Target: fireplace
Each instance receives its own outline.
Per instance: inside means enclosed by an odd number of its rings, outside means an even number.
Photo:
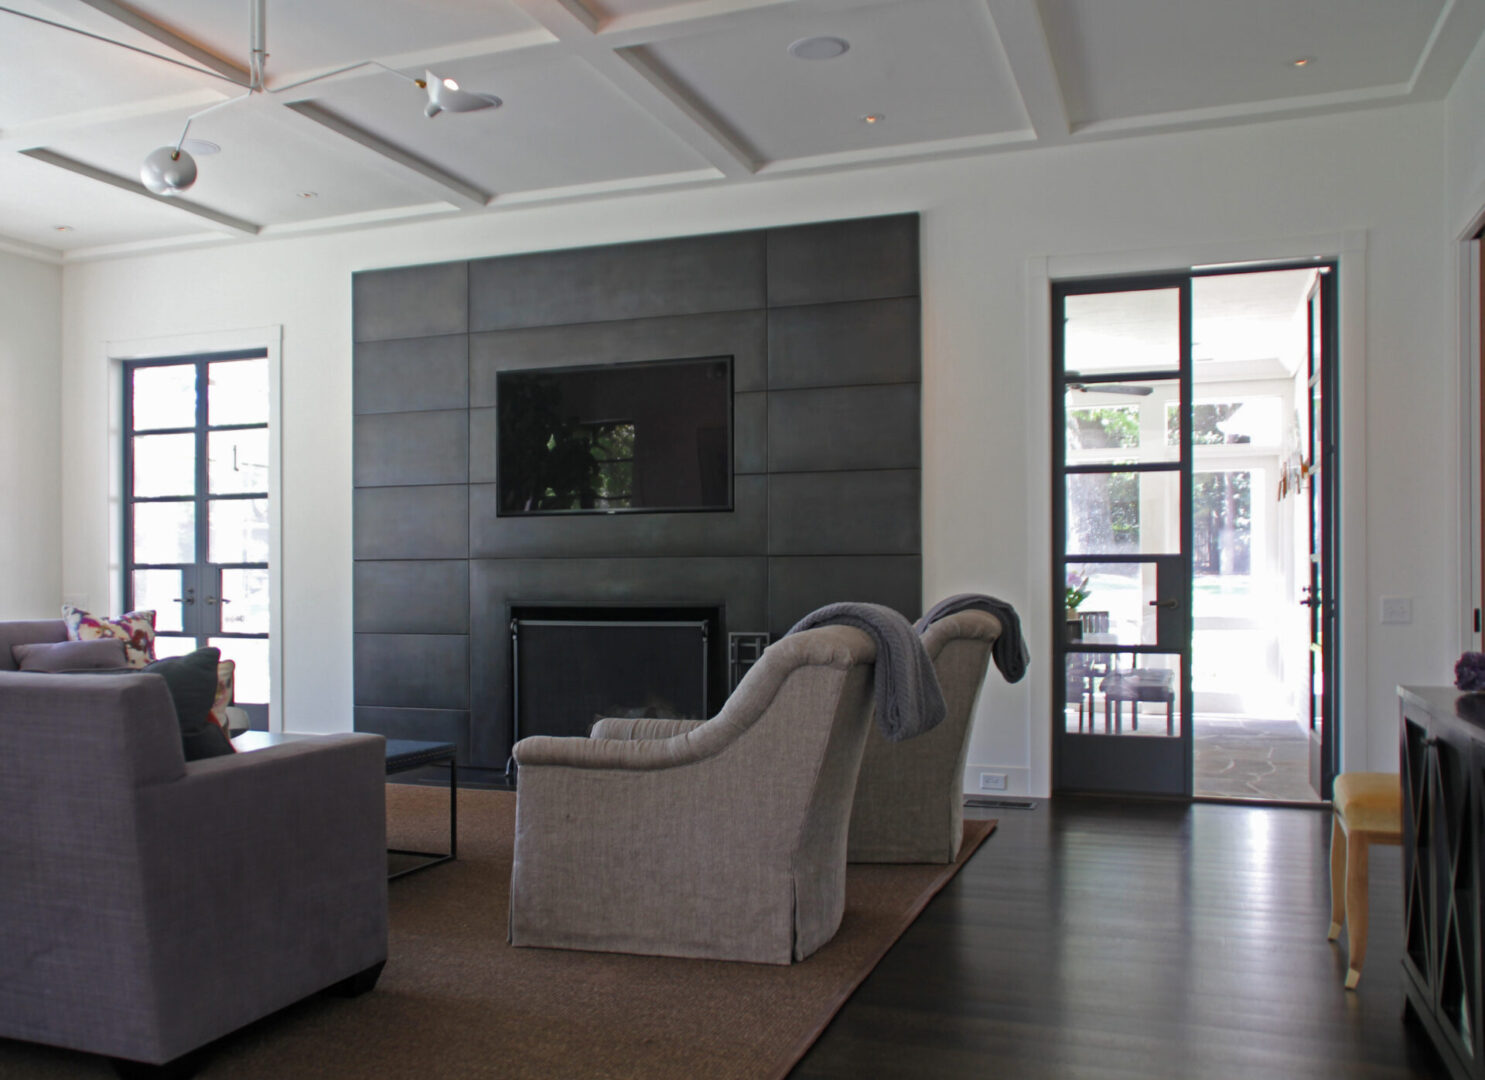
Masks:
[[[531,735],[586,737],[597,720],[607,716],[705,719],[720,698],[715,692],[719,675],[725,682],[725,671],[715,655],[721,639],[718,607],[588,607],[524,606],[511,609],[512,742]]]

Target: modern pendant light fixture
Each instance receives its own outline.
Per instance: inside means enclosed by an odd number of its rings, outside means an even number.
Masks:
[[[249,77],[246,93],[211,105],[188,116],[176,144],[161,146],[148,154],[140,166],[140,180],[146,189],[157,196],[171,197],[187,190],[197,181],[198,169],[186,137],[192,123],[204,115],[257,94],[277,94],[366,66],[377,67],[426,91],[425,116],[431,119],[443,112],[466,113],[502,106],[499,96],[462,89],[455,79],[426,70],[423,78],[414,77],[374,60],[361,61],[279,87],[270,88],[265,85],[264,65],[268,55],[266,48],[266,0],[250,0],[250,46]],[[133,51],[219,78],[221,74],[74,27],[2,6],[1,11]],[[190,140],[195,146],[210,147],[209,154],[219,149],[213,144]]]

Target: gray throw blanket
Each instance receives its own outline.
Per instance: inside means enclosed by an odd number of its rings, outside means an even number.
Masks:
[[[880,730],[888,741],[901,741],[925,733],[939,724],[946,716],[946,705],[931,661],[918,634],[903,615],[882,605],[854,602],[840,602],[824,606],[804,617],[789,630],[789,634],[815,627],[834,624],[850,626],[865,632],[875,640],[877,648],[875,667],[875,713]]]
[[[920,634],[932,623],[946,616],[968,610],[983,610],[996,617],[1002,625],[1002,633],[992,646],[992,656],[997,667],[1008,682],[1014,683],[1023,678],[1030,661],[1030,655],[1021,630],[1019,617],[1013,606],[1006,602],[983,594],[958,594],[938,602],[914,624]]]

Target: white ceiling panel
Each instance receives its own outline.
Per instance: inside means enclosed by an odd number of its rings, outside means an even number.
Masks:
[[[1204,3],[1176,0],[1038,0],[1072,122],[1078,124],[1364,90],[1407,83],[1421,57],[1446,0],[1247,0]],[[1306,56],[1314,61],[1299,69],[1292,62]]]
[[[915,0],[850,10],[766,9],[724,30],[665,40],[636,50],[642,60],[703,105],[706,111],[765,163],[1016,131],[1028,126],[1021,99],[983,3],[978,0]],[[812,36],[834,36],[850,42],[849,52],[830,60],[798,60],[787,52],[791,43]],[[880,113],[882,121],[867,125],[861,117]]]
[[[269,58],[266,66],[268,87],[347,63],[442,47],[452,42],[478,40],[523,33],[536,28],[535,22],[510,0],[308,0],[267,0],[265,26]],[[246,67],[249,53],[250,7],[248,0],[130,0],[135,9],[178,34]]]
[[[171,208],[22,156],[0,154],[0,235],[39,247],[61,251],[154,240],[197,234],[219,234],[211,225]],[[70,231],[56,231],[56,226],[70,226]]]
[[[708,167],[703,159],[579,59],[554,56],[516,64],[500,57],[473,58],[440,66],[439,74],[454,77],[463,88],[499,96],[505,104],[498,109],[426,119],[421,112],[421,95],[390,76],[333,84],[315,103],[489,191],[499,194],[693,172]]]
[[[233,90],[229,83],[145,55],[6,13],[0,13],[0,137],[37,122],[124,103],[204,91],[216,94]],[[114,36],[160,52],[162,47],[139,35],[115,32]],[[31,3],[25,10],[59,21],[62,13]],[[64,52],[69,58],[65,74],[58,72],[57,57]]]
[[[314,129],[286,126],[275,104],[257,99],[214,112],[192,124],[190,136],[219,144],[221,153],[197,157],[198,179],[185,198],[260,225],[290,224],[322,217],[336,217],[427,203],[427,197],[415,186],[388,171],[366,169],[347,155],[339,140],[328,133],[318,137]],[[143,157],[157,147],[175,142],[184,120],[184,112],[68,132],[47,148],[118,175],[136,179]],[[417,93],[412,94],[411,111],[419,116]],[[314,199],[298,197],[303,190],[317,193]]]

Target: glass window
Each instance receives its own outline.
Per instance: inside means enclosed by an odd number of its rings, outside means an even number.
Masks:
[[[134,431],[172,428],[193,428],[196,423],[196,370],[193,364],[139,367],[133,369],[132,419]]]
[[[267,358],[255,359],[211,362],[208,366],[208,422],[210,426],[245,424],[266,424],[269,419],[269,388]]]
[[[1180,475],[1177,471],[1069,473],[1066,478],[1066,553],[1076,555],[1170,554],[1180,552]]]
[[[1064,369],[1068,372],[1089,373],[1094,372],[1176,370],[1180,363],[1179,290],[1172,288],[1120,292],[1110,292],[1069,295],[1065,297]]]

